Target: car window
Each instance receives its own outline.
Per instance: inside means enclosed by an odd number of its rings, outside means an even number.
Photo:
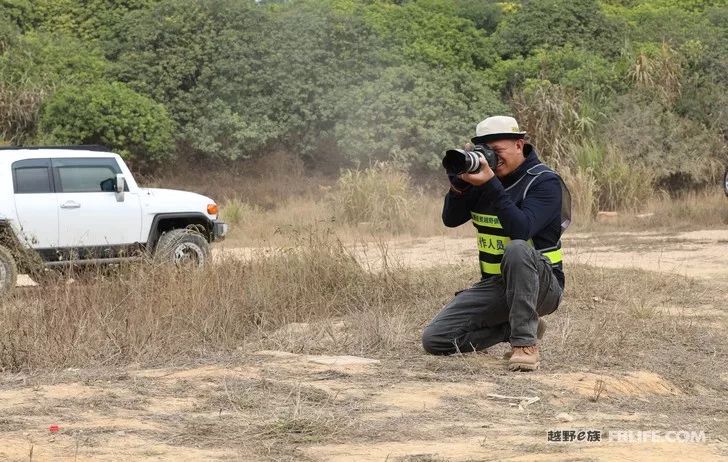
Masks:
[[[101,166],[97,167],[93,166],[80,166],[76,167],[61,167],[57,168],[58,176],[60,180],[60,192],[113,192],[113,180],[117,174],[111,168]],[[106,189],[102,185],[111,183],[111,187]]]
[[[49,179],[49,171],[48,167],[26,167],[24,168],[19,168],[15,170],[15,193],[19,194],[38,193],[51,193],[51,187]]]
[[[113,192],[116,178],[116,174],[121,172],[115,160],[107,158],[103,159],[79,159],[52,159],[57,192],[72,193]]]
[[[50,163],[48,159],[28,159],[15,162],[12,166],[14,189],[14,193],[19,194],[52,193],[53,191],[52,179],[50,173]]]

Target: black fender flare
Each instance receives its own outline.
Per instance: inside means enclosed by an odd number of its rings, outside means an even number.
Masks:
[[[159,224],[162,220],[173,219],[191,219],[191,221],[202,222],[206,230],[205,238],[210,241],[213,229],[213,222],[209,217],[202,213],[198,212],[179,212],[177,213],[162,213],[154,215],[147,240],[147,248],[149,251],[153,250],[161,234],[159,228]]]

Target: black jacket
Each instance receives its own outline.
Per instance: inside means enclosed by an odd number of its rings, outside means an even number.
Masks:
[[[514,184],[526,174],[529,169],[541,163],[535,149],[527,143],[524,147],[525,162],[513,172],[504,178],[495,177],[479,187],[469,185],[456,178],[451,178],[454,187],[463,192],[452,190],[446,195],[442,215],[443,223],[449,227],[457,227],[471,219],[471,212],[482,213],[491,210],[497,215],[504,230],[511,239],[533,240],[536,248],[544,248],[559,242],[561,235],[561,180],[553,174],[539,176],[528,190],[528,194],[522,201],[516,200],[505,190]],[[557,277],[561,286],[564,287],[564,276],[562,268],[554,268],[554,273]]]

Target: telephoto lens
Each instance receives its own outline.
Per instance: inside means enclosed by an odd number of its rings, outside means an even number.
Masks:
[[[479,155],[483,156],[491,169],[495,170],[497,165],[498,159],[494,151],[488,145],[476,145],[473,151],[461,149],[455,149],[447,150],[443,159],[442,164],[448,174],[457,175],[465,173],[477,173],[481,168],[480,158]]]
[[[480,170],[480,160],[478,154],[475,152],[462,149],[452,149],[446,151],[442,164],[448,174],[459,175],[465,173],[474,173]]]

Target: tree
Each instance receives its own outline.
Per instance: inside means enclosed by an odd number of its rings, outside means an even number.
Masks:
[[[0,55],[0,81],[15,85],[34,83],[47,87],[56,87],[66,83],[90,83],[105,79],[109,64],[100,49],[90,46],[75,38],[63,34],[38,32],[32,31],[18,37],[14,46],[10,47],[4,54]]]
[[[317,144],[317,140],[333,123],[331,94],[337,90],[375,77],[379,71],[379,41],[364,23],[334,3],[304,2],[265,8],[250,3],[230,0],[217,2],[166,0],[149,10],[130,13],[119,28],[121,38],[107,53],[118,62],[115,75],[137,91],[165,104],[181,129],[178,139],[181,145],[203,155],[234,159],[265,151],[270,144],[285,143],[288,148],[305,152]]]
[[[512,58],[519,55],[526,56],[534,49],[549,46],[562,46],[569,44],[614,57],[619,53],[622,45],[622,36],[621,31],[624,26],[618,19],[605,15],[597,0],[540,0],[525,3],[522,8],[509,15],[501,22],[495,34],[496,48],[504,58]]]
[[[103,57],[100,51],[89,47],[74,38],[60,34],[51,34],[32,31],[22,35],[14,35],[5,53],[0,53],[0,138],[18,145],[34,138],[40,107],[53,92],[67,84],[89,84],[103,80],[108,63]]]
[[[462,17],[469,19],[478,28],[490,34],[496,30],[497,26],[503,17],[503,6],[501,2],[484,0],[455,0],[457,14]]]
[[[335,135],[342,153],[354,162],[367,164],[375,160],[395,159],[413,168],[439,168],[443,151],[449,148],[460,146],[474,135],[474,126],[488,115],[508,113],[507,109],[490,89],[472,74],[464,71],[443,71],[428,69],[423,66],[404,66],[387,69],[379,79],[340,95]]]
[[[404,57],[408,62],[422,63],[435,67],[458,68],[466,67],[475,68],[483,68],[492,64],[497,55],[488,37],[484,31],[477,29],[471,20],[458,15],[459,11],[452,0],[415,0],[399,5],[381,2],[374,3],[363,11],[365,20],[383,39],[390,49],[389,57],[393,64],[401,64]]]
[[[35,29],[48,32],[61,33],[78,38],[86,42],[98,40],[112,40],[114,35],[114,29],[127,13],[149,7],[159,0],[33,0],[31,9],[26,16],[32,23]],[[11,0],[16,2],[25,0]]]
[[[32,7],[29,0],[0,0],[0,20],[4,19],[6,21],[13,24],[20,29],[24,29],[26,24],[32,16],[30,12]]]
[[[75,144],[101,144],[113,149],[141,169],[149,169],[170,159],[173,146],[172,140],[173,124],[164,107],[144,96],[136,93],[122,84],[102,82],[87,86],[70,85],[55,94],[44,107],[39,126],[39,136],[42,141],[48,143]]]
[[[626,65],[619,61],[611,61],[586,49],[579,48],[569,44],[562,47],[540,48],[533,50],[529,56],[500,61],[488,72],[495,88],[501,89],[503,95],[507,97],[520,87],[529,79],[546,80],[584,93],[611,98],[616,91],[622,92],[626,90],[624,76]]]

